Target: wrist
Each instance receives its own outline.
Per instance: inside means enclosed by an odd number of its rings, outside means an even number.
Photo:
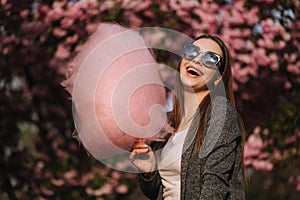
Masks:
[[[156,175],[157,171],[155,170],[156,171],[148,172],[141,173],[141,177],[142,176],[144,180],[150,180]]]

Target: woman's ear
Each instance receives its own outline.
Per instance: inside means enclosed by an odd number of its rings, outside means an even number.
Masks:
[[[220,75],[219,75],[214,82],[214,85],[217,86],[222,80],[222,76]]]

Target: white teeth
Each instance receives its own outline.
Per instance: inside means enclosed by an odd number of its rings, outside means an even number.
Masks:
[[[190,74],[199,76],[199,72],[195,69],[190,67],[190,68],[187,69],[188,73],[190,73]]]

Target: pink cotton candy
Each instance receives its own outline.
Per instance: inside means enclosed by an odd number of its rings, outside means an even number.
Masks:
[[[100,160],[115,155],[130,151],[137,138],[145,138],[149,141],[162,138],[165,129],[170,127],[166,122],[166,113],[165,109],[166,99],[164,86],[160,79],[158,71],[159,66],[155,61],[146,46],[142,37],[135,31],[128,29],[116,24],[104,23],[99,26],[97,30],[83,46],[81,51],[72,61],[69,65],[69,73],[66,80],[63,84],[72,95],[72,100],[74,103],[74,120],[79,137],[86,149],[95,157]]]

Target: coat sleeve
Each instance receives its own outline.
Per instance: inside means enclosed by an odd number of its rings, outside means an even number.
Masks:
[[[158,196],[161,188],[161,181],[160,176],[157,170],[150,174],[146,173],[142,173],[138,174],[138,179],[141,191],[143,192],[145,196],[146,196],[150,199],[157,199]]]
[[[161,199],[162,197],[162,193],[163,191],[161,178],[159,172],[157,168],[153,173],[139,173],[138,175],[138,179],[140,188],[144,195],[150,199]],[[165,145],[167,138],[165,141],[161,142],[154,142],[150,145],[155,155],[155,157],[159,156],[160,152]],[[169,137],[170,137],[170,135],[166,136]]]
[[[203,169],[201,176],[202,183],[201,194],[201,199],[219,200],[220,199],[230,199],[231,193],[231,187],[230,183],[236,170],[236,165],[241,162],[241,155],[242,147],[241,136],[235,111],[231,106],[229,102],[225,102],[221,100],[212,108],[210,120],[208,129],[200,151],[199,156],[203,158],[205,163]],[[242,195],[240,199],[245,199]],[[244,191],[244,188],[240,189]]]
[[[235,160],[240,158],[236,158],[236,151],[238,140],[236,140],[229,144],[225,144],[220,146],[211,153],[207,159],[202,176],[203,184],[202,182],[201,199],[213,199],[211,200],[220,199],[227,199],[231,196],[230,191],[230,180],[232,173]],[[243,190],[243,188],[240,189]]]

